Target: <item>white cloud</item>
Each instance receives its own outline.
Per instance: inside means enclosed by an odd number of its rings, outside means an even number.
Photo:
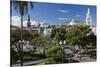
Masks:
[[[12,25],[21,27],[21,18],[18,16],[12,16]],[[38,25],[38,22],[34,20],[30,20],[32,26],[33,25]],[[26,27],[27,25],[27,20],[23,20],[23,26]]]
[[[13,16],[11,17],[12,21],[12,25],[16,26],[20,26],[21,25],[20,21],[20,17],[18,16]]]
[[[38,23],[40,23],[34,20],[29,21],[31,22],[31,25],[35,25],[38,26]]]
[[[69,18],[58,18],[58,20],[67,20]]]
[[[56,11],[63,13],[68,13],[70,11],[66,10],[64,10],[60,9]]]
[[[78,15],[77,13],[76,17],[80,17],[82,15]]]
[[[13,16],[11,17],[12,19],[12,25],[17,26],[19,26],[20,28],[21,24],[21,17],[17,16]],[[27,26],[27,21],[25,20],[23,20],[23,26]]]

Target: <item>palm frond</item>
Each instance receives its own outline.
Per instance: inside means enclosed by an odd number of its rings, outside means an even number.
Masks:
[[[33,3],[32,2],[24,1],[12,1],[14,6],[14,9],[19,12],[22,16],[28,13],[29,3],[32,10],[33,8]]]

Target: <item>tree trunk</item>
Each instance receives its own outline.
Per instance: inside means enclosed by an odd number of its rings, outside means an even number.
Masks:
[[[46,49],[44,47],[43,51],[43,55],[45,55],[45,51]]]
[[[21,14],[21,45],[20,43],[21,49],[21,56],[20,63],[22,67],[23,65],[23,41],[22,43],[23,39],[23,16]]]
[[[12,18],[10,18],[10,57],[11,55],[10,60],[10,65],[12,66],[13,59],[12,56],[13,58],[12,54],[13,56],[12,47],[12,36],[11,38],[12,32]]]
[[[12,38],[11,40],[12,36],[11,38],[12,32],[12,18],[11,16],[10,19],[10,57],[11,55],[10,60],[10,65],[12,66],[13,59],[12,56],[13,58],[12,54],[13,56],[12,47]],[[10,5],[11,9],[10,7],[11,15],[12,16],[12,1],[9,2],[11,3]]]
[[[79,57],[81,61],[81,46],[79,44],[79,51],[80,49],[79,53],[80,51],[80,56]]]

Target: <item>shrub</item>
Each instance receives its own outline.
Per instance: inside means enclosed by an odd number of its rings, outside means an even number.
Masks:
[[[54,45],[53,47],[48,49],[46,53],[46,57],[49,59],[44,63],[46,64],[59,63],[60,63],[62,59],[62,55],[63,51],[61,47],[58,45]]]
[[[60,46],[56,45],[54,46],[53,47],[48,49],[46,53],[46,55],[48,58],[59,59],[60,59],[62,54],[62,50]]]
[[[54,58],[50,58],[43,63],[45,64],[55,64],[60,63],[60,62],[53,59]]]

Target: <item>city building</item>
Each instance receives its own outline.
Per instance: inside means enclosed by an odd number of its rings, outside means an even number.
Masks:
[[[52,27],[51,29],[51,27],[47,22],[37,23],[35,25],[31,25],[30,18],[28,14],[28,18],[27,27],[26,29],[31,32],[35,32],[42,33],[45,35],[43,36],[50,35]]]
[[[33,26],[32,22],[29,20],[31,19],[29,15],[28,14],[27,27],[25,27],[22,29],[28,30],[30,32],[34,32],[43,33],[44,36],[52,34],[51,33],[51,31],[53,27],[57,27],[57,28],[62,26],[62,27],[66,28],[66,30],[70,27],[78,25],[80,23],[78,23],[73,19],[67,23],[65,24],[51,25],[50,25],[45,21],[41,23],[39,23],[35,22]],[[89,7],[87,10],[86,16],[85,23],[82,24],[85,24],[90,27],[90,28],[95,35],[96,35],[96,25],[93,25],[92,19]],[[12,26],[12,30],[16,30],[14,29],[18,28],[20,27]]]
[[[70,21],[66,23],[62,24],[54,25],[50,25],[45,21],[41,23],[37,23],[36,21],[33,25],[31,21],[30,22],[30,17],[28,14],[27,27],[23,27],[23,30],[27,30],[32,33],[37,32],[44,35],[45,36],[49,36],[51,33],[53,27],[58,27],[56,28],[62,27],[66,29],[66,32],[70,27],[75,26],[76,26],[80,23],[78,23],[73,19]],[[90,13],[90,9],[88,8],[86,15],[85,23],[82,24],[84,24],[88,26],[89,26],[89,27],[91,30],[90,34],[93,33],[94,33],[95,36],[96,34],[96,25],[93,25],[92,18]],[[28,51],[33,49],[27,49],[29,46],[29,48],[33,48],[30,44],[30,47],[29,44],[26,44],[23,49],[25,50],[23,51]],[[21,27],[15,26],[12,25],[11,28],[11,30],[15,30],[16,29]],[[28,46],[27,47],[27,45],[28,45]]]

